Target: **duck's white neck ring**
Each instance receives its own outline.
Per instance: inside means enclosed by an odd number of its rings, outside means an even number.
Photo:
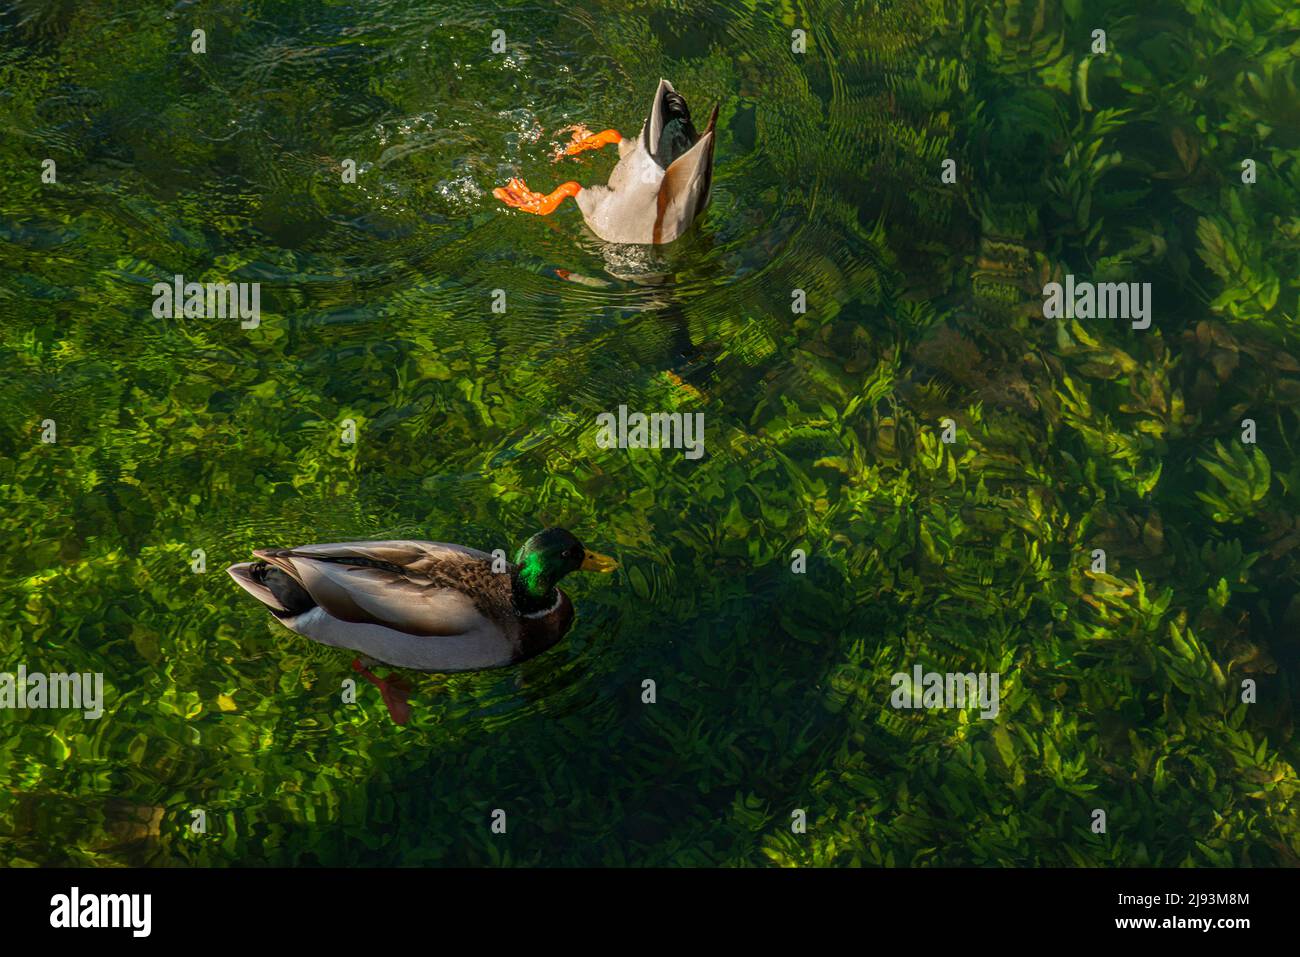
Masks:
[[[556,587],[556,599],[552,606],[540,611],[525,614],[520,617],[531,619],[539,619],[548,616],[559,608],[563,599],[563,593]]]

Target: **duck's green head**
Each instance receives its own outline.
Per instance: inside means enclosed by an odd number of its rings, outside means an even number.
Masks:
[[[550,595],[556,583],[569,573],[577,571],[611,572],[619,566],[616,560],[586,549],[574,535],[562,528],[547,528],[529,538],[519,550],[516,557],[517,579],[525,593],[534,600],[541,600]]]

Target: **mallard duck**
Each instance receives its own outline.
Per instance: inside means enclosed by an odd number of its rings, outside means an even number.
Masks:
[[[355,542],[253,550],[259,560],[229,566],[228,573],[290,630],[322,644],[352,650],[371,659],[354,661],[353,667],[379,689],[394,721],[402,725],[409,717],[405,683],[395,676],[380,680],[368,670],[375,662],[427,672],[455,672],[503,667],[531,659],[555,645],[567,632],[575,616],[571,601],[555,584],[575,570],[609,572],[619,566],[612,558],[587,550],[574,535],[562,528],[548,528],[530,537],[502,572],[494,572],[491,554],[454,544],[404,540]]]
[[[648,244],[668,243],[683,235],[708,204],[712,177],[715,131],[718,109],[715,105],[704,134],[696,133],[686,101],[667,80],[660,80],[647,120],[636,138],[628,141],[612,128],[587,136],[582,128],[563,153],[567,155],[618,143],[619,159],[606,186],[583,187],[575,181],[565,182],[547,195],[531,191],[522,179],[512,179],[507,186],[494,189],[494,196],[509,206],[540,215],[549,215],[567,197],[574,197],[587,225],[603,240],[613,243]]]

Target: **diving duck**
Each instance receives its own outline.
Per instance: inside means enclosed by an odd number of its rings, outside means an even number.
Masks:
[[[369,661],[356,659],[352,667],[378,688],[395,723],[405,724],[411,714],[405,698],[410,687],[396,675],[380,680],[368,668],[377,662],[418,671],[453,672],[503,667],[531,659],[555,645],[567,633],[575,616],[571,601],[555,584],[573,570],[610,572],[619,566],[612,558],[587,550],[574,535],[562,528],[547,528],[528,539],[501,572],[493,572],[493,555],[454,544],[411,540],[369,541],[253,550],[259,560],[230,565],[227,572],[290,630],[319,643],[362,653]]]
[[[584,187],[573,181],[565,182],[548,194],[534,192],[519,178],[512,179],[507,186],[494,189],[493,195],[509,206],[540,215],[550,215],[566,197],[574,197],[588,227],[606,243],[659,244],[677,240],[703,211],[709,199],[713,168],[714,138],[718,109],[715,105],[703,135],[695,130],[686,101],[667,80],[660,80],[648,117],[636,139],[628,140],[613,128],[589,135],[581,126],[563,153],[568,155],[617,143],[620,156],[606,186]]]

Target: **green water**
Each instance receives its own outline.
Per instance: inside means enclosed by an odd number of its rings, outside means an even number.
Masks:
[[[1300,858],[1293,692],[1300,664],[1296,305],[1300,258],[1297,10],[1268,0],[1144,4],[1007,2],[485,4],[473,2],[21,3],[0,9],[0,487],[0,670],[103,672],[103,718],[56,710],[0,711],[0,862],[30,864],[728,864],[1295,864]],[[466,676],[413,675],[413,722],[397,728],[367,684],[354,706],[339,699],[351,658],[279,627],[223,570],[261,546],[411,536],[508,550],[552,523],[622,561],[619,573],[565,580],[579,617],[559,647],[522,666]],[[552,164],[568,124],[637,132],[659,77],[671,79],[701,120],[720,103],[712,205],[700,227],[669,247],[609,247],[587,232],[572,202],[545,219],[502,209],[490,190],[517,175],[544,192],[566,179],[601,183],[616,161],[612,148]],[[1152,324],[1043,318],[1043,284],[1064,278],[1151,283]],[[595,417],[619,409],[704,413],[706,454],[598,448]],[[1000,713],[891,708],[891,674],[926,669],[1001,674]],[[260,282],[261,320],[153,317],[153,283]]]

